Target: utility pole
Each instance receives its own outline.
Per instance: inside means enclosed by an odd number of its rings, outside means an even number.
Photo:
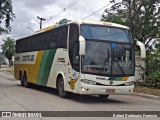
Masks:
[[[40,30],[42,27],[42,21],[45,21],[45,18],[44,18],[37,16],[38,19],[40,19]]]

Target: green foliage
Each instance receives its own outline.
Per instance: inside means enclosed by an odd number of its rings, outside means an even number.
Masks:
[[[5,33],[7,33],[9,29],[10,32],[11,29],[10,24],[11,20],[12,22],[14,17],[15,17],[15,15],[12,11],[12,1],[10,0],[0,0],[0,24],[4,21],[6,29],[1,27],[0,28],[0,34]]]
[[[119,16],[113,13],[114,14],[110,14],[106,16],[104,15],[102,15],[101,21],[104,21],[116,23],[124,25],[127,25],[125,20],[123,20],[122,21],[121,16]]]
[[[160,45],[159,43],[154,47],[156,47],[154,51],[153,51],[147,55],[147,59],[146,60],[147,64],[146,77],[147,75],[146,79],[147,79],[146,83],[151,86],[160,88]]]
[[[15,41],[13,39],[9,38],[5,39],[7,40],[3,40],[4,43],[1,45],[2,53],[2,54],[6,55],[5,56],[9,61],[9,66],[11,66],[12,58],[13,54],[14,56],[15,50]]]
[[[104,11],[101,20],[102,21],[114,22],[119,24],[126,25],[130,28],[132,33],[135,40],[138,40],[144,43],[145,43],[147,50],[147,60],[146,58],[147,66],[147,82],[150,86],[159,87],[160,89],[160,43],[155,46],[154,46],[156,42],[160,36],[160,0],[109,0],[112,4],[112,6]]]
[[[103,15],[102,16],[101,20],[104,21],[114,22],[117,23],[121,24],[126,25],[130,28],[133,35],[134,39],[138,40],[144,43],[148,40],[147,44],[154,38],[159,38],[160,36],[160,1],[158,0],[112,0],[110,1],[113,5],[112,4],[111,8],[105,10]]]

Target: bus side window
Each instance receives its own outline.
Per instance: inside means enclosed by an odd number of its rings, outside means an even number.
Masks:
[[[77,24],[72,24],[70,25],[69,38],[69,56],[71,63],[73,67],[73,69],[77,70],[78,72],[79,68],[79,65],[78,67],[79,63],[78,61],[79,57],[79,51],[78,53],[79,49],[78,46],[79,46],[78,42],[79,44],[78,38],[79,40],[79,28]]]

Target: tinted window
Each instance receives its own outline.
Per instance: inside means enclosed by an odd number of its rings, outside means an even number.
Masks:
[[[82,25],[81,27],[81,31],[83,36],[85,39],[100,40],[111,41],[124,42],[128,42],[133,43],[133,40],[129,30],[127,29],[118,28],[114,27],[105,26],[91,25]]]
[[[39,33],[39,34],[28,37],[21,40],[16,41],[16,52],[18,53],[27,52],[43,50],[55,48],[67,48],[67,38],[68,30],[68,26],[62,26],[64,27],[60,27],[41,33]]]
[[[79,34],[79,28],[77,24],[71,24],[70,26],[69,41],[69,57],[73,68],[78,71],[79,70],[78,65],[79,67],[78,62],[79,57],[78,59],[79,55],[78,57],[79,51],[78,53],[79,49],[78,50],[79,46],[79,43],[78,45],[79,42],[78,43]]]

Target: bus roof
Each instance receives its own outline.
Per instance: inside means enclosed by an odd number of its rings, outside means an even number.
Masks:
[[[87,20],[80,20],[78,21],[72,21],[67,24],[69,24],[73,23],[80,24],[86,24],[97,25],[110,26],[116,27],[120,28],[129,29],[129,27],[123,25],[110,22],[97,21]]]
[[[42,33],[46,31],[51,30],[58,27],[66,25],[73,24],[73,23],[76,24],[81,25],[79,24],[83,24],[98,25],[109,26],[121,28],[125,29],[129,29],[129,27],[122,25],[114,23],[108,22],[98,21],[84,20],[81,20],[77,21],[71,21],[67,23],[61,24],[55,24],[51,26],[41,29],[37,31],[33,34],[26,36],[22,37],[19,39],[16,40],[21,40],[21,39],[36,35],[37,34]]]

